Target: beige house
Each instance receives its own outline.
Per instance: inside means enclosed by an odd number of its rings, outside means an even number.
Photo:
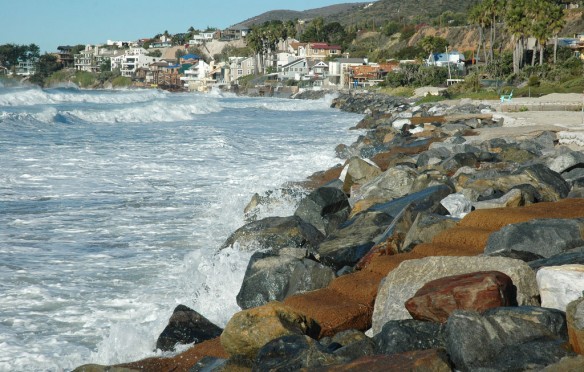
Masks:
[[[256,59],[253,57],[230,57],[230,81],[233,82],[241,77],[254,74],[255,70],[256,63]]]

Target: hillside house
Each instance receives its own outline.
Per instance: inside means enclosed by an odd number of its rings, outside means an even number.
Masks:
[[[229,63],[230,75],[230,81],[233,82],[242,77],[245,76],[254,74],[255,72],[256,59],[253,57],[229,57],[230,65]]]
[[[305,52],[307,60],[324,60],[328,58],[341,57],[341,47],[337,45],[330,45],[327,43],[315,43],[308,43],[305,47]]]
[[[426,61],[426,65],[430,66],[445,67],[449,65],[454,66],[460,69],[464,68],[464,62],[465,58],[463,54],[456,51],[452,51],[447,53],[435,53],[431,54]]]
[[[198,60],[195,64],[192,65],[187,69],[183,71],[183,76],[179,77],[185,88],[191,91],[201,90],[199,88],[206,85],[210,82],[210,73],[211,69],[209,64],[202,60]]]
[[[368,65],[368,59],[364,58],[339,58],[329,63],[329,73],[328,78],[331,85],[335,85],[339,87],[350,87],[353,83],[352,76],[352,72],[351,68],[357,66]]]
[[[220,40],[223,41],[228,41],[239,40],[246,37],[247,35],[251,30],[249,27],[243,26],[235,26],[221,31]]]
[[[118,68],[119,68],[122,76],[129,77],[134,77],[136,71],[140,68],[149,68],[150,65],[155,62],[159,62],[162,58],[147,56],[147,51],[143,48],[135,47],[137,48],[131,48],[124,53],[123,55],[112,58],[112,70]]]
[[[57,58],[57,62],[61,64],[64,68],[74,67],[74,56],[71,54],[72,48],[71,46],[58,46],[57,51],[57,53],[54,53],[55,57]]]
[[[101,45],[87,45],[84,50],[73,56],[73,64],[75,69],[79,71],[85,71],[97,73],[101,71],[101,66],[109,60],[112,64],[112,69],[117,67],[114,64],[114,59],[119,58],[127,51],[123,50],[105,48]]]
[[[283,80],[294,80],[298,81],[302,79],[302,77],[308,75],[309,71],[308,63],[306,58],[299,58],[281,67],[278,72],[278,79]]]
[[[197,35],[193,35],[192,39],[188,41],[188,45],[191,46],[196,46],[204,44],[202,43],[210,42],[214,39],[215,33],[216,32],[205,32]]]

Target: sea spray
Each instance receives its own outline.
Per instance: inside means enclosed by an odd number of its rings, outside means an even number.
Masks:
[[[358,133],[347,130],[362,117],[328,109],[331,102],[241,98],[226,94],[171,94],[154,90],[93,91],[65,88],[44,90],[28,87],[0,88],[0,166],[0,323],[0,370],[23,371],[68,370],[84,363],[115,364],[155,355],[155,341],[178,303],[190,306],[222,327],[237,309],[235,300],[250,254],[219,247],[231,233],[245,223],[243,210],[255,192],[262,195],[271,190],[277,196],[285,183],[298,180],[340,163],[333,150],[338,143],[352,143]],[[292,215],[298,199],[294,197],[260,208],[257,218],[273,215]]]

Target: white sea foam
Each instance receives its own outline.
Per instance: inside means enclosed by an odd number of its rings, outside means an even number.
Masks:
[[[141,103],[142,92],[127,92],[129,104],[103,103],[116,93],[67,90],[73,97],[68,102],[43,104],[32,107],[0,108],[0,113],[25,115],[0,122],[4,133],[0,143],[0,211],[0,370],[21,371],[62,371],[87,363],[112,364],[162,354],[152,351],[176,304],[186,304],[222,327],[238,308],[235,299],[251,253],[231,249],[217,250],[229,234],[244,223],[243,209],[255,192],[262,194],[270,190],[279,198],[282,183],[303,178],[335,164],[334,145],[349,141],[357,135],[346,130],[360,118],[330,110],[325,103],[215,96],[152,93],[161,99]],[[298,202],[298,194],[259,209],[258,217],[292,214]],[[68,120],[44,122],[30,115],[50,109]],[[115,116],[129,122],[125,125],[103,125],[102,115],[109,124]],[[77,96],[95,95],[94,102],[85,102]],[[186,121],[175,110],[191,111]],[[298,108],[282,116],[293,105]]]

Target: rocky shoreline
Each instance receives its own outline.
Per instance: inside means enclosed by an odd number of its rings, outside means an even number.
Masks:
[[[75,371],[283,371],[298,370],[385,371],[389,370],[434,371],[553,371],[584,370],[584,308],[584,152],[560,144],[558,130],[540,130],[517,136],[485,137],[485,131],[504,129],[504,122],[490,105],[473,103],[417,105],[414,101],[381,95],[345,93],[334,100],[333,108],[367,114],[355,128],[365,131],[353,145],[338,145],[336,152],[346,165],[316,174],[302,184],[312,190],[300,203],[293,216],[255,220],[253,211],[259,204],[272,202],[269,196],[257,196],[246,209],[250,221],[231,235],[223,246],[235,245],[241,249],[260,249],[250,260],[237,300],[241,308],[222,330],[186,306],[178,306],[156,344],[160,350],[173,350],[175,344],[196,344],[173,358],[155,358],[114,366],[85,365]]]

